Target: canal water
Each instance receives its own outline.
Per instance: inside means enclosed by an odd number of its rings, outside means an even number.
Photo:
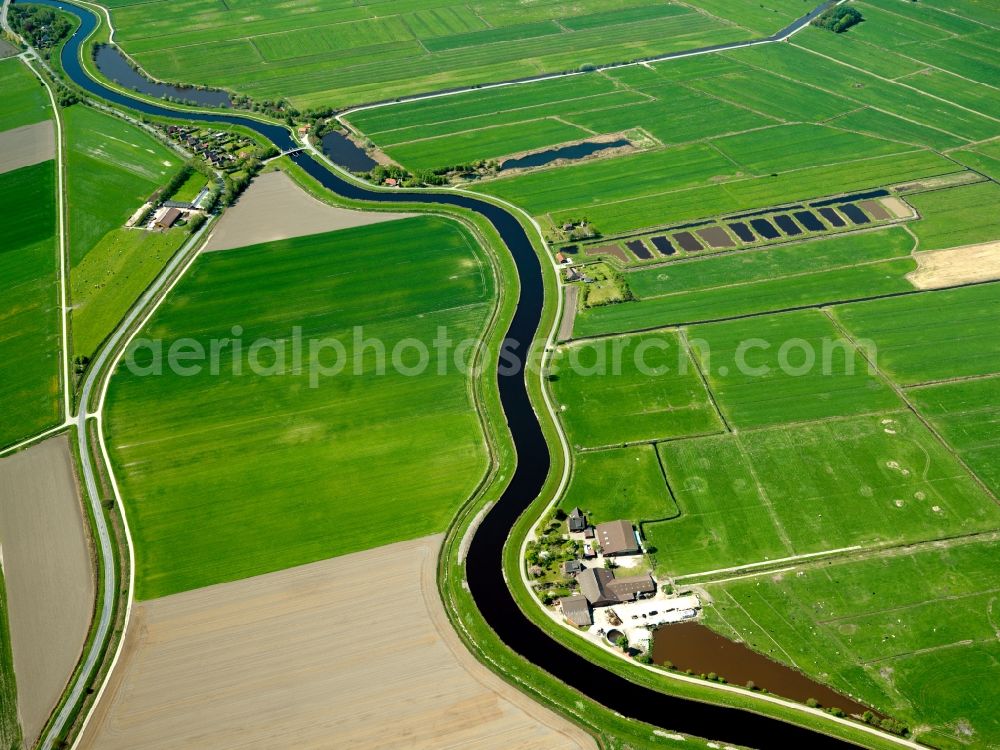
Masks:
[[[336,164],[352,172],[367,172],[377,166],[377,162],[370,157],[366,152],[339,131],[331,131],[321,137],[322,151]]]
[[[95,57],[95,62],[101,73],[109,79],[138,92],[159,98],[169,97],[200,106],[221,107],[232,107],[228,92],[182,87],[155,82],[145,77],[133,68],[117,47],[105,43],[98,50]]]
[[[630,141],[626,139],[620,139],[609,142],[597,142],[589,141],[577,144],[551,149],[504,161],[500,166],[500,171],[541,166],[548,164],[560,159],[580,159],[601,151],[630,145]]]
[[[847,697],[789,667],[772,660],[740,643],[727,639],[696,621],[663,626],[655,632],[652,658],[654,663],[663,665],[669,662],[680,671],[691,670],[695,675],[715,673],[732,684],[745,686],[749,682],[776,695],[804,703],[813,698],[823,707],[836,707],[848,714],[862,714],[870,708]]]

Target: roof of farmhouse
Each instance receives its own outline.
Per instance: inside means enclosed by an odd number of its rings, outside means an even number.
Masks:
[[[578,626],[590,625],[593,621],[590,611],[590,607],[586,597],[577,595],[560,599],[560,604],[565,617]]]
[[[635,553],[640,551],[631,523],[624,520],[617,520],[596,525],[596,537],[605,555],[626,554]]]

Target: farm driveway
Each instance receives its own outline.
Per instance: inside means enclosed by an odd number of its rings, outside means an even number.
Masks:
[[[32,747],[68,681],[79,658],[90,623],[95,601],[94,567],[86,535],[83,513],[73,472],[68,439],[64,434],[0,460],[0,540],[7,593],[10,631],[18,693],[18,708],[26,746]]]
[[[450,627],[435,586],[435,564],[441,536],[433,536],[136,604],[122,658],[80,747],[85,748],[215,748],[408,748],[482,750],[556,750],[595,747],[592,740],[577,728],[539,706],[492,674],[468,653]]]

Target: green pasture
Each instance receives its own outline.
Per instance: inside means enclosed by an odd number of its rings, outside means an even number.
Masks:
[[[901,144],[817,125],[796,124],[776,127],[717,139],[713,143],[723,154],[753,174],[781,172],[824,164],[835,164],[860,159],[898,154],[913,149]]]
[[[1000,141],[993,141],[960,151],[953,152],[953,157],[958,159],[964,164],[971,167],[995,180],[1000,179]]]
[[[887,112],[869,107],[855,109],[829,121],[830,125],[861,133],[879,136],[897,141],[939,150],[960,147],[968,142],[964,139],[941,130],[893,115]]]
[[[820,305],[850,299],[891,294],[910,290],[905,274],[915,269],[915,263],[907,258],[757,281],[728,287],[723,286],[685,294],[657,297],[627,306],[591,310],[579,317],[576,330],[579,335],[670,325],[690,324]]]
[[[105,337],[110,334],[142,293],[152,282],[189,235],[184,228],[176,228],[164,233],[133,229],[116,228],[110,231],[71,269],[72,323],[74,356],[92,357]]]
[[[792,121],[819,122],[845,113],[856,108],[852,102],[840,96],[805,87],[792,80],[742,66],[734,66],[734,73],[686,82],[687,87],[696,89],[714,97],[720,97],[738,106],[749,107],[758,112]],[[667,67],[666,63],[657,68],[661,70]]]
[[[737,285],[830,270],[836,268],[904,257],[912,250],[915,241],[903,228],[893,227],[874,231],[814,239],[809,241],[742,252],[708,256],[681,263],[673,263],[635,270],[625,275],[632,290],[642,300],[667,295],[685,295],[692,292],[721,287],[730,288]]]
[[[481,128],[477,130],[435,139],[414,141],[387,149],[387,153],[395,160],[414,169],[424,169],[468,163],[483,159],[491,159],[511,154],[515,152],[585,138],[589,132],[580,128],[555,119],[540,119],[532,122]]]
[[[441,0],[432,7],[408,2],[357,5],[340,2],[297,8],[295,14],[264,0],[246,0],[233,7],[202,0],[155,0],[151,2],[111,2],[113,18],[122,47],[156,78],[226,87],[261,99],[288,98],[298,107],[344,106],[421,92],[617,62],[758,36],[757,27],[766,25],[770,34],[801,13],[792,0],[772,1],[773,12],[754,16],[754,29],[734,25],[731,20],[701,13],[691,6],[650,0],[596,0],[527,6],[502,0],[480,0],[470,5],[462,0]]]
[[[1000,185],[992,181],[973,184],[907,196],[907,200],[920,212],[922,219],[910,226],[920,241],[919,250],[932,250],[1000,240],[1000,213],[996,210],[1000,202]]]
[[[1000,296],[1000,284],[992,283],[956,289],[924,292],[897,298],[870,301],[832,308],[832,314],[857,338],[870,340],[876,349],[879,368],[899,384],[908,385],[943,379],[996,373],[1000,371],[1000,343],[996,335],[996,312]]]
[[[493,276],[470,234],[457,224],[428,216],[203,255],[140,336],[164,342],[164,353],[179,340],[197,341],[210,352],[213,341],[240,339],[240,357],[231,342],[223,346],[216,375],[208,365],[198,374],[137,375],[124,363],[111,380],[106,421],[112,458],[121,478],[136,549],[137,597],[145,599],[276,570],[441,531],[485,471],[486,453],[467,377],[452,364],[457,343],[481,335],[495,292]],[[433,342],[443,329],[453,343],[440,359]],[[149,348],[139,350],[135,362],[152,367],[158,359]],[[433,358],[421,369],[421,357],[411,340],[423,341]],[[391,274],[372,259],[391,256],[400,262]],[[295,360],[293,340],[297,326],[302,331],[301,363]],[[379,346],[387,352],[384,373],[379,370]]]
[[[692,348],[720,408],[731,426],[742,429],[844,416],[900,408],[902,404],[891,388],[878,376],[870,372],[864,357],[820,310],[809,310],[691,327],[688,332]]]
[[[46,120],[51,116],[51,107],[48,95],[41,81],[19,60],[14,57],[0,61],[0,89],[3,93],[3,106],[0,110],[0,132]]]
[[[55,168],[53,160],[38,164],[0,174],[0,204],[4,217],[4,240],[0,250],[0,359],[4,364],[5,376],[0,383],[0,447],[31,436],[60,421],[60,354],[59,273],[56,226]]]
[[[69,234],[73,345],[74,356],[92,356],[99,345],[179,247],[184,233],[178,230],[162,234],[122,228],[129,217],[181,167],[182,159],[149,134],[125,121],[83,106],[75,106],[64,110],[64,125],[67,142],[67,189],[69,212]],[[187,182],[180,190],[190,190]]]
[[[536,216],[549,215],[555,225],[585,216],[606,234],[668,224],[751,209],[762,209],[792,201],[863,189],[957,171],[955,163],[930,151],[918,151],[836,164],[812,166],[757,177],[748,175],[717,151],[701,143],[564,167],[557,172],[541,171],[483,183],[475,189],[518,204]]]
[[[996,495],[1000,496],[1000,375],[981,379],[963,380],[907,390],[907,396],[921,414],[928,419],[947,442],[954,448],[969,467]]]
[[[553,358],[549,381],[570,442],[575,446],[595,447],[662,438],[715,432],[721,429],[721,424],[698,373],[677,334],[671,331],[573,343],[560,347]]]
[[[625,448],[577,453],[574,457],[571,479],[559,506],[567,512],[578,506],[588,515],[589,522],[593,524],[620,519],[627,519],[635,523],[674,516],[677,512],[665,480],[654,445],[636,445]]]
[[[845,50],[842,54],[834,55],[810,51],[794,39],[790,45],[766,45],[724,53],[743,63],[766,70],[771,73],[788,77],[820,90],[834,93],[864,105],[868,105],[931,127],[935,127],[968,140],[978,140],[1000,134],[1000,125],[982,113],[967,110],[951,100],[942,101],[901,82],[894,82],[877,76],[856,65]]]
[[[773,34],[813,8],[800,0],[764,0],[764,2],[748,2],[734,3],[727,0],[697,0],[693,4],[711,14],[750,29],[761,35]]]
[[[625,303],[581,310],[575,319],[574,332],[579,337],[662,326],[688,324],[908,291],[913,288],[904,276],[916,269],[916,262],[908,257],[914,239],[899,227],[856,233],[736,253],[723,254],[632,271],[624,275],[638,300]]]
[[[1000,656],[995,631],[997,541],[985,541],[924,548],[905,554],[889,554],[825,563],[775,575],[764,575],[706,586],[715,603],[706,611],[709,624],[722,633],[745,640],[752,648],[822,679],[831,686],[883,710],[918,730],[917,739],[940,748],[989,747],[1000,741],[1000,722],[994,709],[1000,697],[1000,689],[990,677]]]
[[[176,201],[192,202],[200,193],[207,183],[205,176],[194,170],[189,177],[180,185],[170,198]]]
[[[792,556],[851,547],[907,543],[995,529],[1000,518],[1000,507],[982,491],[956,459],[910,412],[902,411],[664,443],[658,446],[680,513],[679,518],[646,526],[647,539],[657,548],[658,571],[678,576]]]
[[[75,265],[112,229],[122,226],[147,198],[181,166],[181,159],[153,137],[123,120],[84,106],[74,106],[64,110],[64,125],[67,148],[67,188],[69,212],[70,261]]]

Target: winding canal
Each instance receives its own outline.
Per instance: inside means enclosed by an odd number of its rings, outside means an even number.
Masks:
[[[550,466],[549,450],[527,392],[523,367],[513,374],[498,364],[499,394],[517,452],[517,466],[508,486],[474,533],[467,555],[467,580],[475,602],[487,622],[510,649],[595,701],[620,714],[671,731],[682,732],[722,742],[757,747],[805,747],[817,749],[849,747],[845,741],[748,711],[703,703],[666,694],[639,685],[597,666],[541,631],[522,613],[508,588],[502,570],[502,552],[512,526],[540,492]],[[515,261],[520,282],[520,299],[506,336],[506,350],[524,356],[537,331],[543,307],[543,280],[541,264],[524,229],[509,211],[488,202],[464,194],[421,191],[375,191],[342,178],[306,152],[300,151],[289,157],[333,193],[348,199],[384,203],[412,202],[454,206],[479,213],[494,225]],[[57,0],[33,0],[77,15],[80,26],[61,53],[64,71],[78,86],[100,99],[150,115],[210,123],[235,124],[252,129],[284,152],[298,147],[287,128],[232,114],[187,111],[140,100],[102,85],[87,74],[79,61],[82,44],[99,24],[94,12]]]

